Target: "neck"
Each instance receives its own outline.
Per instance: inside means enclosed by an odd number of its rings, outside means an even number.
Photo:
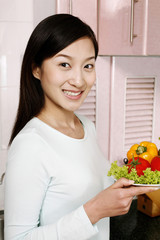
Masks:
[[[47,108],[45,106],[37,116],[38,118],[47,123],[51,125],[53,125],[59,127],[61,126],[66,127],[64,126],[68,127],[69,126],[74,127],[75,123],[75,119],[77,118],[74,113],[75,112],[63,110],[63,112],[61,109],[57,109],[51,108],[53,109],[49,109]]]
[[[80,121],[73,112],[61,111],[63,112],[55,111],[51,111],[49,112],[44,108],[37,116],[40,120],[44,122],[48,125],[62,133],[73,138],[82,139],[84,136],[84,130],[82,125]]]

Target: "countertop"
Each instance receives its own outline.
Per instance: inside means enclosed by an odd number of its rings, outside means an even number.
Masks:
[[[132,201],[131,207],[128,213],[124,215],[115,217],[110,218],[110,240],[160,240],[160,216],[156,217],[150,217],[141,212],[137,210],[137,201],[136,199]]]

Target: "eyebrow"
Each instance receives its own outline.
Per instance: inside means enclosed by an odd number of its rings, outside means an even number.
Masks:
[[[70,59],[72,59],[72,57],[68,55],[64,54],[59,54],[55,57],[57,58],[58,57],[64,57]],[[85,59],[87,61],[88,60],[95,59],[95,56],[92,56]]]

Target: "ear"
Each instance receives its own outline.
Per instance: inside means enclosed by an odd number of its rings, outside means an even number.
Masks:
[[[40,80],[41,78],[41,72],[40,67],[38,67],[34,65],[32,65],[32,73],[34,77]]]

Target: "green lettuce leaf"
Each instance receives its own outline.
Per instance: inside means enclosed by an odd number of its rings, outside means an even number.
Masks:
[[[112,176],[117,180],[122,177],[132,180],[134,180],[135,184],[160,184],[160,171],[156,170],[157,171],[151,171],[151,168],[148,168],[142,172],[144,172],[144,175],[138,176],[137,173],[136,169],[132,168],[130,173],[128,173],[128,167],[125,165],[124,165],[121,167],[117,165],[117,161],[114,161],[111,165],[110,171],[109,169],[107,176]]]

